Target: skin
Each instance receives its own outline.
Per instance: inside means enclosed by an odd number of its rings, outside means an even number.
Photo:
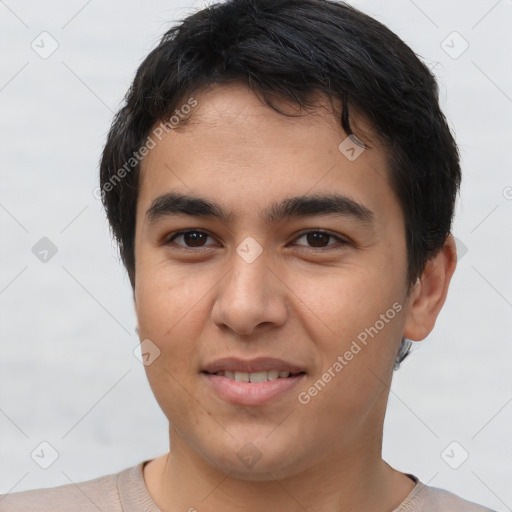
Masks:
[[[169,423],[170,452],[145,464],[144,477],[149,493],[162,511],[304,511],[393,511],[414,488],[414,482],[382,460],[382,430],[394,363],[402,335],[417,342],[428,335],[444,302],[456,262],[455,246],[451,235],[408,295],[404,217],[389,182],[387,156],[371,127],[361,115],[354,118],[355,132],[370,134],[373,146],[351,162],[337,148],[345,138],[326,100],[319,96],[317,109],[298,117],[285,117],[265,106],[243,83],[211,87],[193,95],[199,101],[187,125],[165,135],[143,162],[137,210],[135,245],[136,264],[134,297],[140,340],[150,339],[160,350],[160,356],[145,368],[150,386]],[[307,372],[296,389],[260,406],[233,406],[207,387],[200,373],[205,364],[226,355],[248,359],[266,355],[296,363]],[[373,223],[370,227],[350,217],[323,215],[284,219],[275,226],[268,226],[259,212],[272,203],[293,196],[336,192],[348,196],[373,211]],[[146,211],[157,196],[172,191],[197,195],[215,201],[233,214],[229,222],[183,215],[147,222]],[[372,326],[396,302],[403,307],[333,379],[305,405],[297,400],[299,391],[307,391],[367,327]],[[315,245],[326,252],[313,252],[315,240],[301,235],[301,231],[320,229],[350,241],[338,250],[325,250],[340,244],[337,239],[328,238]],[[264,252],[250,264],[235,251],[247,236],[254,237]],[[236,456],[240,449],[250,441],[262,457],[250,468]],[[194,228],[208,234],[196,245],[179,236],[170,243],[173,233]],[[296,106],[280,102],[292,113]]]

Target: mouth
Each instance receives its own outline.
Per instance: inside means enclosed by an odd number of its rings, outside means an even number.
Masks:
[[[292,377],[296,377],[302,375],[306,375],[304,371],[293,373],[289,371],[272,370],[252,372],[222,370],[214,373],[208,372],[201,372],[210,375],[214,375],[227,378],[227,379],[239,382],[252,383],[260,383],[280,379],[286,379]]]
[[[252,382],[262,382],[256,379],[265,377],[265,380],[272,380],[280,378],[284,378],[301,373],[305,373],[305,367],[282,359],[270,357],[259,357],[250,359],[246,359],[234,357],[225,357],[213,361],[205,365],[201,370],[205,373],[216,375],[222,372],[224,377],[243,382],[251,382],[251,376],[255,378]]]
[[[261,358],[246,360],[235,358],[223,358],[215,361],[206,366],[200,373],[203,379],[206,392],[211,392],[218,398],[231,404],[247,406],[256,406],[274,402],[279,399],[283,400],[292,399],[292,391],[307,374],[305,370],[297,365],[280,359],[270,358]]]

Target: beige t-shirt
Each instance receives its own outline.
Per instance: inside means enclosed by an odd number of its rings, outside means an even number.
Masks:
[[[154,512],[161,512],[147,491],[143,477],[144,462],[115,474],[100,477],[93,480],[51,488],[24,491],[0,496],[0,512]],[[407,474],[417,484],[403,502],[393,512],[495,512],[489,509],[463,499],[447,491],[422,484],[415,475]],[[200,511],[199,503],[196,508]]]

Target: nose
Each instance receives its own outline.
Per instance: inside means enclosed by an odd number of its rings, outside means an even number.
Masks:
[[[212,320],[218,327],[231,330],[240,335],[250,335],[265,329],[282,326],[286,321],[288,313],[286,292],[287,288],[275,270],[271,269],[264,251],[255,261],[247,262],[236,251],[233,255],[232,270],[226,274],[219,284],[218,293],[212,311]]]

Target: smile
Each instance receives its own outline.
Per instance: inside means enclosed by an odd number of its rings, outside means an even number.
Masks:
[[[303,372],[297,374],[293,374],[288,371],[271,370],[267,371],[250,372],[234,371],[218,371],[213,375],[221,376],[234,381],[241,382],[259,383],[298,375]]]

